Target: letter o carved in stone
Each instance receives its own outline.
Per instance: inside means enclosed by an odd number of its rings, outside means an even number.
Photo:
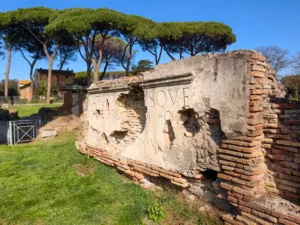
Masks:
[[[165,105],[167,101],[167,97],[164,91],[163,90],[159,90],[157,93],[156,98],[157,104],[161,107],[165,106]]]

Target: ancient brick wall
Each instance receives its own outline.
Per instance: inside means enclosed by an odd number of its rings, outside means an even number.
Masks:
[[[299,140],[300,130],[300,105],[295,103],[289,103],[285,102],[280,99],[273,98],[270,103],[265,104],[264,119],[264,130],[265,138],[262,140],[265,151],[267,165],[269,170],[265,178],[266,182],[266,190],[279,195],[287,199],[296,200],[300,200],[300,175],[299,171],[300,165],[300,144]]]
[[[222,216],[226,224],[299,224],[299,207],[290,201],[299,200],[299,155],[300,151],[299,132],[299,107],[295,104],[285,102],[277,85],[274,72],[266,62],[264,57],[253,51],[236,51],[224,54],[198,56],[159,66],[152,71],[146,72],[143,76],[113,81],[102,81],[89,88],[81,119],[82,129],[76,145],[79,150],[110,166],[114,166],[132,178],[134,182],[146,187],[162,179],[182,188],[186,188],[195,195],[203,195],[229,211],[235,209],[235,214]]]
[[[226,224],[283,224],[294,225],[300,223],[300,209],[297,205],[285,200],[299,201],[299,193],[300,189],[299,176],[299,152],[300,148],[299,137],[299,106],[295,103],[287,102],[281,92],[278,88],[274,72],[261,56],[256,56],[251,59],[250,72],[251,78],[247,86],[251,90],[249,98],[248,131],[245,136],[237,137],[230,140],[228,139],[223,141],[219,151],[220,164],[222,164],[222,171],[217,175],[223,180],[219,186],[227,190],[225,198],[233,205],[238,208],[239,215],[235,217],[228,215],[223,216]]]

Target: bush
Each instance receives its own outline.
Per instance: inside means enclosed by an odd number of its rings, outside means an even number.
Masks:
[[[27,104],[28,100],[26,99],[21,99],[19,100],[20,104]]]
[[[35,104],[39,103],[39,100],[37,99],[32,99],[30,102],[30,103]]]
[[[156,201],[153,204],[153,205],[148,206],[148,210],[147,211],[149,219],[155,222],[157,222],[163,219],[164,217],[164,210],[162,206]]]

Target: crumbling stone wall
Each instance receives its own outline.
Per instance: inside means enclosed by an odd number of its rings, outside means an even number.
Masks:
[[[198,56],[158,66],[154,70],[146,72],[142,76],[112,81],[102,81],[89,88],[82,118],[82,134],[76,146],[82,153],[87,154],[110,166],[114,166],[145,187],[157,179],[162,178],[179,187],[186,188],[192,193],[206,196],[219,205],[227,203],[236,209],[237,216],[227,215],[223,217],[227,224],[299,224],[299,207],[285,199],[299,199],[299,135],[297,106],[293,104],[285,104],[277,87],[274,72],[266,62],[264,57],[253,51],[236,51],[224,54]]]
[[[235,217],[228,215],[223,216],[226,224],[283,224],[294,225],[300,223],[300,207],[284,199],[299,200],[299,166],[297,156],[297,152],[299,152],[299,139],[297,134],[297,119],[297,112],[295,104],[287,103],[278,87],[275,77],[275,73],[265,61],[264,57],[256,55],[251,57],[250,70],[250,79],[247,86],[251,91],[249,98],[249,111],[247,124],[248,124],[246,136],[236,137],[231,140],[223,140],[219,152],[220,163],[222,164],[222,172],[217,175],[223,180],[219,186],[227,190],[226,195],[221,197],[228,200],[233,205],[237,207],[239,215]]]
[[[172,62],[167,65],[160,66],[154,71],[147,72],[141,77],[133,79],[122,79],[115,81],[102,81],[89,89],[87,119],[89,124],[87,134],[82,144],[93,146],[100,146],[104,150],[112,152],[118,157],[136,160],[181,173],[188,177],[193,177],[195,172],[209,170],[220,171],[220,165],[217,158],[217,151],[223,137],[237,136],[246,131],[245,115],[247,108],[248,91],[245,87],[248,78],[247,57],[239,52],[228,55],[220,56],[208,55],[204,57],[200,56],[181,61]]]

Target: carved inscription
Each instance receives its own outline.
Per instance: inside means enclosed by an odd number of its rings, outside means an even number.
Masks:
[[[175,129],[177,125],[177,116],[178,110],[182,109],[182,107],[189,107],[189,87],[185,86],[176,87],[172,85],[171,87],[161,88],[156,88],[143,90],[144,92],[144,103],[147,108],[147,111],[145,115],[146,123],[145,131],[136,140],[136,144],[144,149],[162,150],[168,147],[169,134],[165,132],[166,126],[167,123]],[[121,128],[118,127],[122,124],[122,119],[132,117],[132,111],[128,110],[123,104],[118,104],[118,100],[122,95],[122,93],[108,93],[106,94],[100,94],[90,95],[89,102],[89,107],[91,107],[91,117],[94,122],[89,125],[93,128],[103,130],[108,133],[112,130]],[[136,129],[136,126],[132,124],[130,129]],[[136,104],[135,99],[130,104]],[[177,141],[182,137],[176,137]],[[116,127],[111,126],[113,123]],[[164,135],[157,135],[162,134]]]
[[[183,86],[179,87],[157,88],[152,89],[144,90],[145,96],[145,100],[148,110],[146,115],[147,123],[151,124],[155,124],[155,126],[149,126],[149,130],[143,135],[138,139],[138,145],[143,148],[148,149],[160,150],[167,146],[166,137],[161,135],[157,136],[158,133],[163,134],[167,123],[169,122],[171,126],[176,126],[176,118],[178,110],[182,109],[182,107],[189,107],[189,87]]]
[[[183,99],[184,107],[189,107],[189,106],[188,99],[189,101],[188,94],[189,88],[183,88]]]
[[[189,87],[185,87],[181,89],[175,88],[177,89],[171,89],[161,90],[163,89],[157,90],[158,91],[152,90],[148,91],[146,95],[149,105],[146,106],[150,107],[154,107],[156,106],[164,108],[164,107],[171,106],[180,105],[180,104],[185,107],[189,107]]]

